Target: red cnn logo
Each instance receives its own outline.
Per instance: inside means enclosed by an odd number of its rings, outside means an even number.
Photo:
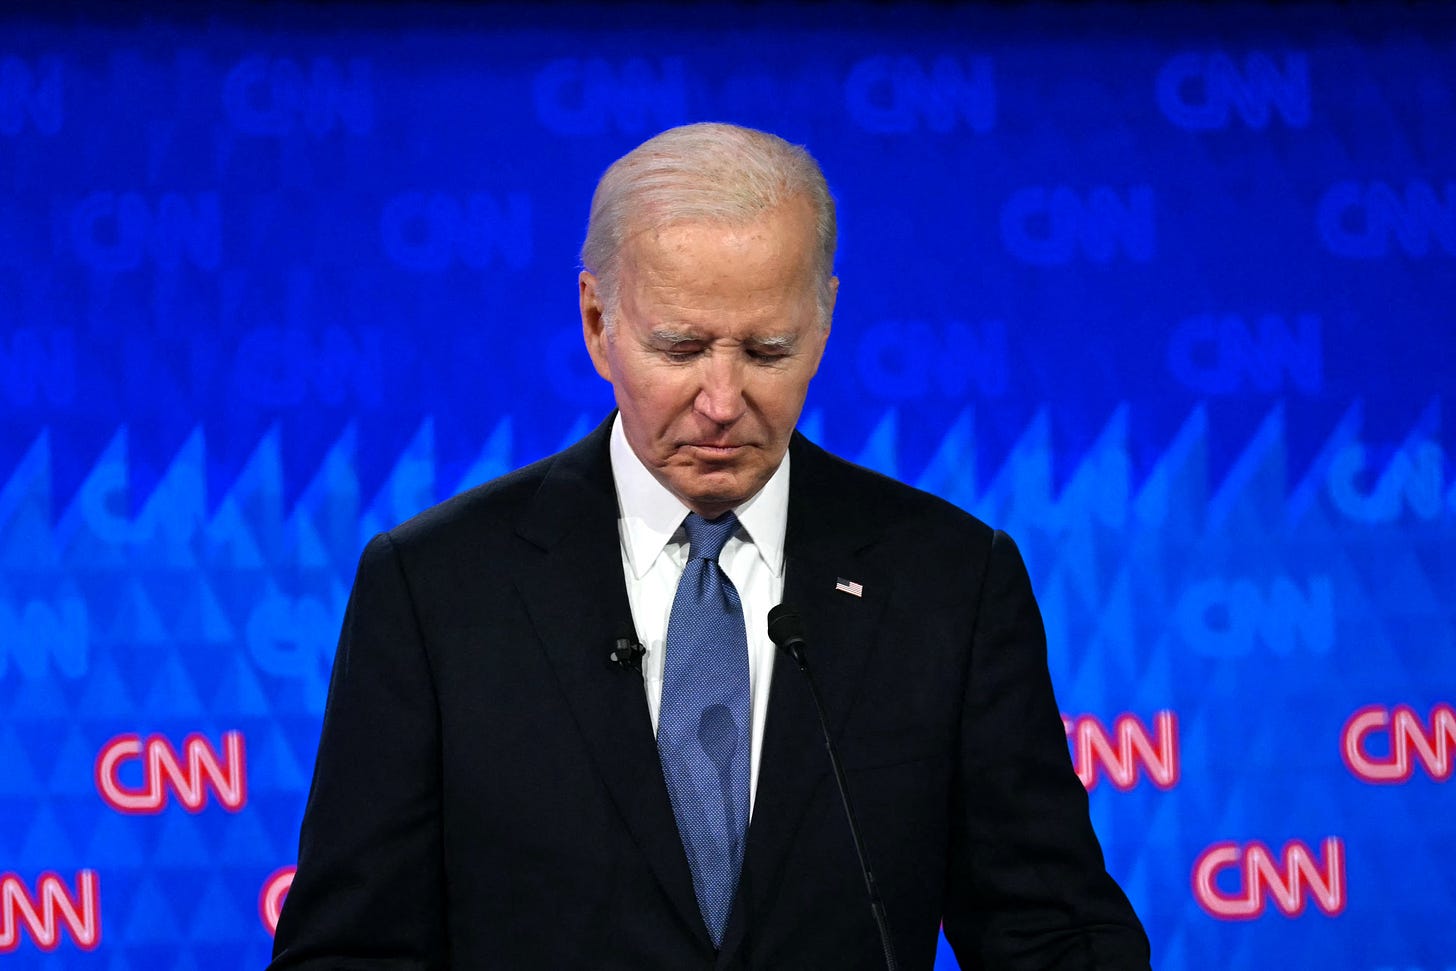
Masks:
[[[1363,781],[1380,784],[1397,784],[1409,781],[1415,771],[1412,750],[1429,775],[1437,781],[1449,781],[1453,772],[1452,754],[1456,747],[1456,711],[1448,704],[1440,703],[1432,708],[1428,732],[1413,708],[1400,704],[1391,709],[1373,705],[1362,708],[1352,714],[1342,730],[1342,756],[1351,773]],[[1386,734],[1389,741],[1389,756],[1384,758],[1369,755],[1364,744],[1368,736],[1378,732]]]
[[[1312,896],[1317,907],[1327,915],[1336,917],[1346,905],[1346,888],[1343,841],[1336,837],[1328,837],[1323,841],[1324,865],[1320,868],[1307,844],[1293,840],[1284,847],[1281,861],[1276,861],[1269,847],[1255,840],[1241,849],[1235,842],[1221,842],[1208,847],[1195,862],[1192,877],[1194,896],[1205,911],[1217,918],[1227,920],[1247,920],[1263,916],[1267,896],[1271,898],[1278,910],[1287,916],[1296,917],[1303,913],[1307,896]],[[1242,876],[1242,890],[1227,894],[1217,884],[1218,874],[1226,870],[1234,870]]]
[[[1170,710],[1161,710],[1154,715],[1152,734],[1134,715],[1124,713],[1116,719],[1111,734],[1095,716],[1087,715],[1072,718],[1064,714],[1062,718],[1067,738],[1073,742],[1073,757],[1076,774],[1088,790],[1094,789],[1101,774],[1105,775],[1114,787],[1122,791],[1130,790],[1137,784],[1140,765],[1155,786],[1166,791],[1176,785],[1180,777],[1179,747],[1176,715]]]
[[[166,788],[170,788],[189,812],[198,813],[204,806],[209,787],[219,803],[229,811],[237,811],[246,804],[246,773],[243,735],[236,730],[223,733],[223,760],[201,734],[192,733],[185,738],[180,756],[164,736],[150,735],[144,742],[137,734],[125,734],[112,739],[99,752],[95,766],[95,784],[104,801],[115,810],[130,814],[154,814],[162,811],[167,801]],[[140,788],[128,788],[118,777],[119,766],[130,759],[143,762],[143,780]]]
[[[261,921],[271,936],[275,934],[284,901],[293,881],[296,867],[288,866],[275,871],[265,882],[259,895],[259,910]]]
[[[101,937],[98,876],[93,870],[80,870],[77,875],[77,892],[73,894],[57,874],[48,871],[39,875],[34,896],[15,873],[0,874],[0,954],[9,953],[19,947],[20,929],[23,923],[37,947],[43,951],[53,951],[61,944],[61,930],[63,925],[78,948],[88,951],[97,947]]]

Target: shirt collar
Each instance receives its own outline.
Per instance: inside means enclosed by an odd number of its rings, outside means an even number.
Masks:
[[[631,571],[640,580],[672,540],[690,510],[650,473],[627,442],[619,413],[614,420],[610,442],[611,467],[618,499],[622,539]],[[782,576],[788,501],[789,457],[787,453],[770,479],[759,492],[733,510],[760,558],[775,576]]]

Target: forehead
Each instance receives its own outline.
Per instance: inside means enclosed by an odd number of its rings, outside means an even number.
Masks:
[[[748,220],[685,218],[646,227],[632,234],[623,246],[621,269],[630,289],[638,292],[669,291],[707,297],[794,296],[815,290],[815,218],[808,200],[795,198]]]

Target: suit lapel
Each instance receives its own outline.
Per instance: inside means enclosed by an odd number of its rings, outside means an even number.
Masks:
[[[784,602],[797,607],[805,625],[808,663],[836,740],[860,682],[890,589],[891,577],[872,574],[873,566],[865,554],[875,536],[862,526],[867,513],[832,470],[837,461],[796,434],[791,450],[791,459]],[[834,785],[818,721],[803,673],[786,653],[776,653],[775,665],[740,897],[718,963],[727,967],[748,926],[770,909],[805,811],[820,787]],[[860,597],[835,589],[840,578],[864,585]]]
[[[521,594],[595,764],[632,837],[685,923],[707,944],[707,934],[696,902],[691,877],[662,775],[641,677],[613,666],[607,658],[615,637],[632,623],[624,576],[617,523],[618,511],[609,458],[610,419],[589,436],[557,458],[517,531],[534,549],[522,560],[517,577]]]

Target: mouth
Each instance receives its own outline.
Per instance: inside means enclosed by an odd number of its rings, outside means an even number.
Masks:
[[[699,442],[689,442],[684,445],[701,456],[708,458],[731,458],[741,454],[750,447],[745,444],[726,444]]]

